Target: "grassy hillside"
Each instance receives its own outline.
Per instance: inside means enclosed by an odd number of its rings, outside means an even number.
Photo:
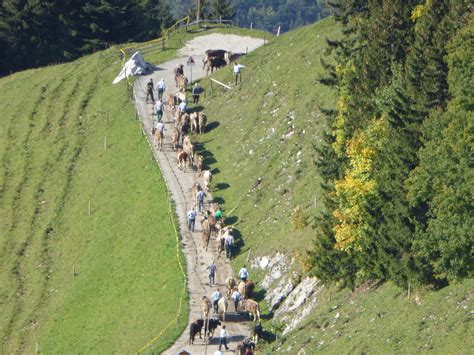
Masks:
[[[323,206],[319,198],[320,178],[314,162],[321,135],[325,128],[322,109],[333,109],[335,104],[335,93],[317,82],[318,75],[324,73],[319,60],[325,49],[325,37],[336,38],[340,30],[330,18],[271,40],[268,44],[243,58],[243,83],[234,90],[223,92],[215,86],[212,92],[208,79],[202,81],[207,91],[207,99],[204,105],[213,129],[201,138],[201,152],[206,158],[205,162],[214,174],[214,197],[223,204],[227,223],[234,223],[240,238],[238,242],[240,253],[232,264],[236,270],[256,255],[270,255],[279,250],[293,256],[309,247],[314,236],[311,226],[315,212]],[[404,291],[388,283],[372,291],[360,289],[353,293],[332,288],[325,289],[318,298],[316,310],[293,332],[264,348],[264,353],[283,352],[295,353],[303,346],[308,354],[323,350],[330,353],[401,352],[411,353],[429,349],[439,352],[461,352],[473,344],[472,309],[472,279],[462,284],[452,285],[439,291],[411,290],[410,300]],[[214,76],[225,83],[232,83],[233,79],[230,69],[222,69]],[[265,327],[279,326],[266,321]],[[298,206],[303,213],[293,213]],[[292,223],[299,219],[297,230]],[[299,266],[297,272],[303,274],[303,268]],[[262,275],[253,274],[253,278],[259,279]]]
[[[0,104],[2,108],[1,159],[0,239],[1,251],[0,328],[2,353],[33,352],[37,348],[42,352],[98,352],[113,351],[130,352],[138,350],[177,315],[177,300],[187,296],[182,292],[183,278],[177,262],[175,233],[169,222],[166,188],[142,134],[132,106],[123,85],[111,86],[111,80],[121,68],[115,48],[68,64],[23,72],[0,80]],[[161,348],[177,336],[187,320],[185,308],[176,326],[166,331],[161,340]]]

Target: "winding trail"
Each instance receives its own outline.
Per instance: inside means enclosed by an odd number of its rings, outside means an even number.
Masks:
[[[170,114],[164,111],[163,121],[166,127],[163,151],[158,151],[154,145],[151,133],[153,121],[152,113],[153,109],[152,104],[146,104],[146,84],[152,77],[155,84],[163,77],[167,86],[165,95],[176,92],[173,71],[176,64],[185,64],[189,56],[185,56],[174,60],[159,64],[159,68],[150,75],[139,77],[134,86],[134,94],[138,112],[148,140],[152,143],[154,153],[169,187],[176,209],[182,240],[182,246],[186,261],[187,284],[190,303],[190,312],[188,325],[182,334],[171,348],[164,352],[164,354],[177,354],[184,349],[192,354],[205,354],[205,343],[197,336],[193,345],[188,345],[189,335],[189,324],[201,316],[200,301],[203,295],[210,296],[213,290],[218,286],[222,294],[225,289],[224,282],[225,278],[233,274],[232,269],[227,259],[223,257],[216,261],[217,267],[216,286],[208,287],[207,267],[216,256],[216,243],[214,239],[210,241],[208,251],[205,251],[201,236],[200,213],[197,218],[195,233],[188,231],[186,214],[193,206],[193,200],[191,190],[195,181],[199,181],[203,185],[202,178],[198,178],[198,173],[189,168],[184,172],[178,169],[176,163],[176,152],[172,149],[171,134],[174,125],[173,118]],[[234,312],[233,302],[229,301],[229,307],[225,324],[229,335],[228,340],[229,352],[235,351],[237,343],[249,335],[248,321]],[[200,79],[206,75],[201,65],[203,56],[191,52],[196,63],[192,70],[193,80]],[[210,341],[207,348],[207,353],[212,354],[217,350],[219,341],[218,336],[219,327],[214,336]],[[229,44],[220,47],[210,43],[208,48],[224,48],[230,50]],[[213,199],[208,192],[205,209]],[[190,68],[185,66],[185,75],[189,78],[189,72]],[[239,44],[245,46],[248,37],[242,37],[244,43]],[[207,36],[201,36],[205,46]],[[213,121],[211,116],[208,123]]]

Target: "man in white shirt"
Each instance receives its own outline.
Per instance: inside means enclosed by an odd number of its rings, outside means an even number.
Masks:
[[[197,214],[193,207],[190,211],[189,210],[187,214],[188,220],[188,229],[193,232],[194,232],[195,224],[195,219]]]
[[[231,297],[232,301],[234,302],[235,310],[236,314],[238,311],[238,306],[241,296],[240,292],[236,289],[235,289],[232,294]]]
[[[223,325],[220,332],[220,336],[219,351],[221,350],[222,345],[224,345],[226,350],[228,350],[229,349],[227,345],[227,339],[228,333],[227,333],[225,325]]]
[[[164,91],[166,90],[166,85],[163,78],[157,83],[157,85],[156,86],[158,94],[158,99],[162,99]]]
[[[158,122],[161,122],[163,114],[163,104],[161,98],[159,98],[156,103],[155,106],[155,110]]]
[[[235,77],[235,85],[239,84],[238,83],[238,79],[239,80],[241,84],[241,69],[245,67],[246,66],[241,65],[236,62],[234,65],[233,70]]]

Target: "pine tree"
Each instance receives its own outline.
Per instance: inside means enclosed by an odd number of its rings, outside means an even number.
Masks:
[[[235,8],[232,0],[212,0],[210,4],[211,10],[211,16],[215,19],[231,20],[234,17],[235,13]]]

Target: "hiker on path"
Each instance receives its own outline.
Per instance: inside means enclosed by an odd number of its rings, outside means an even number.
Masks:
[[[203,206],[205,194],[203,190],[199,190],[196,194],[196,199],[198,206],[199,213],[203,211]]]
[[[247,270],[245,265],[240,269],[239,273],[239,277],[242,281],[246,282],[246,281],[249,276],[248,270]]]
[[[178,106],[178,108],[179,112],[183,114],[187,112],[187,107],[186,100],[183,100]]]
[[[210,287],[215,284],[215,279],[217,272],[217,267],[214,260],[213,260],[211,264],[208,267],[209,285]]]
[[[222,210],[221,212],[220,208],[214,213],[214,218],[215,216],[216,220],[220,220],[222,217]]]
[[[238,313],[238,308],[239,302],[241,298],[241,296],[240,292],[236,289],[232,292],[231,298],[234,304],[235,309],[235,313]]]
[[[193,103],[196,104],[198,104],[200,96],[203,90],[202,87],[200,87],[198,83],[195,83],[195,84],[192,90]]]
[[[158,94],[158,99],[162,100],[164,92],[166,89],[166,85],[164,79],[162,78],[157,84],[156,86]]]
[[[148,83],[147,84],[147,90],[146,103],[149,103],[149,99],[151,96],[152,103],[155,104],[154,95],[154,88],[153,79],[150,79]]]
[[[156,147],[161,150],[163,150],[163,144],[165,127],[164,123],[160,121],[156,121],[153,127],[153,133],[155,140]]]
[[[214,312],[215,313],[219,312],[218,311],[218,302],[221,297],[221,295],[218,288],[212,293],[211,297],[211,301],[213,306]]]
[[[195,226],[195,219],[197,214],[193,207],[187,214],[188,222],[188,229],[193,232],[194,232]]]
[[[163,115],[163,105],[161,97],[160,99],[159,97],[155,105],[155,112],[157,117],[157,121],[160,122],[161,122]]]
[[[226,251],[226,256],[229,260],[233,257],[234,239],[234,238],[231,233],[227,233],[224,240],[224,247]]]
[[[234,65],[233,70],[235,77],[235,85],[239,84],[238,83],[238,80],[241,84],[241,69],[245,67],[246,66],[241,65],[236,62]]]
[[[228,350],[229,349],[227,345],[227,339],[228,333],[227,333],[225,325],[223,325],[220,332],[219,343],[219,352],[221,349],[222,345],[224,345],[226,350]]]

